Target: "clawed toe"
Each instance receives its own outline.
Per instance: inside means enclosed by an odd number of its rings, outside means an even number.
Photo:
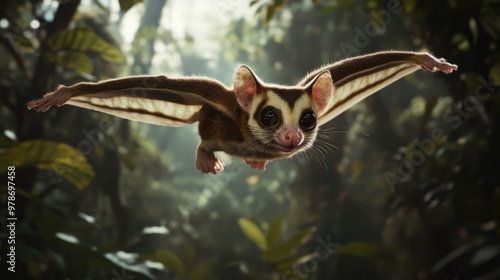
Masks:
[[[44,112],[48,110],[51,106],[55,105],[60,107],[66,103],[72,96],[71,92],[61,90],[64,89],[64,86],[59,86],[57,91],[48,93],[44,95],[41,99],[29,102],[27,105],[27,109],[31,110],[33,109],[39,112]]]
[[[223,164],[214,156],[213,152],[206,151],[203,147],[199,146],[198,147],[196,161],[196,168],[200,170],[203,174],[210,173],[215,174],[218,172],[222,172],[224,169]]]
[[[453,72],[453,71],[458,69],[458,66],[447,62],[446,59],[442,58],[436,58],[429,54],[426,53],[424,54],[419,55],[420,59],[420,66],[424,69],[431,72],[435,72],[440,71],[448,74]]]
[[[38,100],[30,102],[27,105],[27,109],[30,110],[34,110],[38,112],[43,112],[47,110],[47,108],[44,108],[43,105],[42,99],[40,100]]]

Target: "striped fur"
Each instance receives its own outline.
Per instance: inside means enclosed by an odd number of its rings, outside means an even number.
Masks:
[[[198,149],[196,166],[203,172],[215,173],[223,170],[223,166],[213,155],[213,151],[224,151],[230,154],[241,157],[251,166],[263,170],[269,161],[292,156],[311,147],[315,141],[318,127],[328,122],[357,103],[394,82],[420,69],[450,73],[458,68],[442,59],[438,59],[429,54],[399,51],[387,51],[347,59],[321,68],[309,74],[295,86],[283,86],[263,83],[248,67],[243,66],[236,72],[233,89],[227,87],[218,81],[202,77],[170,78],[166,76],[135,76],[108,80],[97,83],[84,82],[67,87],[61,86],[54,92],[48,93],[41,99],[28,103],[28,108],[43,112],[55,105],[68,104],[109,114],[127,119],[166,126],[181,126],[199,121],[199,131],[202,141]],[[280,125],[264,127],[259,119],[266,106],[274,108],[280,117]],[[292,146],[283,146],[279,136],[286,135],[291,127],[301,135],[299,144]],[[318,116],[317,125],[306,129],[300,128],[300,118],[305,111],[309,117],[311,112]]]

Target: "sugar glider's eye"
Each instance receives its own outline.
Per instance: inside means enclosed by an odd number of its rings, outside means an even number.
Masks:
[[[263,108],[260,114],[260,122],[263,126],[271,128],[276,126],[279,125],[280,121],[279,114],[275,108],[271,107],[267,107]]]
[[[313,130],[316,126],[317,120],[315,113],[310,110],[307,110],[303,112],[300,118],[299,123],[300,127],[305,131],[309,131]]]

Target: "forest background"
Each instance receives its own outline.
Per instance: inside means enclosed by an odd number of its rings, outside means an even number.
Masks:
[[[497,160],[500,156],[500,94],[500,1],[338,0],[334,1],[238,0],[193,1],[163,0],[5,0],[0,3],[0,126],[0,174],[4,174],[0,204],[1,269],[12,279],[466,279],[498,279],[500,275],[500,178]],[[217,175],[201,175],[193,166],[197,142],[196,127],[170,128],[131,122],[69,106],[42,114],[26,110],[26,103],[64,84],[141,74],[206,75],[231,85],[235,67],[245,63],[267,82],[294,84],[308,72],[324,64],[352,56],[390,49],[428,51],[459,66],[458,71],[450,75],[418,72],[370,97],[322,128],[320,142],[311,154],[270,164],[266,172],[251,170],[241,160],[221,155],[227,170]]]

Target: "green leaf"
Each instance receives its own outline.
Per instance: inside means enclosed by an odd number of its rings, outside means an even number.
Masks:
[[[10,138],[5,135],[0,135],[0,148],[7,148],[12,146],[16,144],[16,143],[17,142]]]
[[[432,117],[432,114],[433,110],[437,104],[439,99],[439,95],[435,92],[433,92],[426,98],[425,105],[424,113],[423,114],[420,123],[420,133],[423,133],[427,125],[430,121]]]
[[[315,228],[311,228],[306,230],[299,232],[291,236],[290,238],[274,247],[263,253],[262,258],[265,262],[275,263],[281,261],[290,257],[291,253],[297,249],[308,240],[311,235],[315,230]]]
[[[340,8],[345,9],[351,9],[354,5],[355,4],[353,0],[337,0],[337,4]]]
[[[127,11],[135,5],[139,3],[141,3],[145,0],[119,0],[120,7],[122,12],[126,12]]]
[[[284,217],[282,213],[280,213],[274,217],[269,226],[266,237],[267,245],[270,248],[272,248],[280,238],[282,231],[283,219]]]
[[[71,51],[61,52],[57,57],[57,64],[69,69],[74,70],[78,72],[85,73],[92,73],[93,69],[93,64],[92,60],[82,53]]]
[[[357,178],[362,174],[366,167],[364,162],[360,160],[355,160],[352,165],[352,178]]]
[[[54,251],[48,251],[48,254],[55,265],[56,268],[60,271],[65,271],[67,266],[65,260],[61,255]]]
[[[181,276],[185,276],[185,267],[184,265],[178,256],[173,253],[169,251],[163,250],[159,250],[152,254],[148,254],[142,255],[141,254],[140,259],[144,260],[146,259],[157,262],[161,263],[165,266],[164,267],[176,273]]]
[[[470,89],[474,89],[480,84],[477,73],[473,72],[465,72],[462,74],[464,82],[467,86]]]
[[[275,11],[274,7],[270,6],[269,5],[266,9],[266,12],[263,20],[264,25],[267,25],[271,20],[275,13]]]
[[[95,53],[99,55],[101,59],[111,63],[125,63],[125,58],[120,49],[116,48],[90,29],[84,28],[79,28],[71,30],[65,30],[52,35],[47,42],[50,51],[44,54],[44,58],[52,62],[58,62],[63,66],[74,70],[78,63],[84,63],[84,65],[76,69],[82,70],[82,69],[87,71],[92,70],[91,63],[91,59],[86,55],[89,53]],[[86,59],[83,58],[84,55]]]
[[[496,63],[493,67],[491,67],[490,71],[490,75],[492,80],[496,85],[500,85],[500,63]]]
[[[461,33],[457,33],[452,37],[451,42],[456,45],[458,50],[460,50],[465,51],[470,49],[470,45],[468,37],[465,34]]]
[[[34,39],[34,38],[27,37],[22,34],[24,33],[16,34],[14,32],[10,32],[8,36],[14,42],[17,47],[24,49],[32,50],[35,48]]]
[[[85,189],[95,175],[93,170],[82,153],[73,147],[63,143],[40,140],[32,140],[23,142],[12,146],[3,153],[0,154],[0,170],[6,170],[7,166],[24,167],[35,167],[44,170],[52,170],[61,175],[79,189]]]
[[[336,254],[340,254],[359,257],[364,257],[371,258],[380,257],[385,251],[385,247],[382,243],[374,242],[352,242],[343,245],[336,249],[335,252]]]
[[[289,1],[287,0],[274,0],[272,5],[276,11],[280,11],[285,7],[287,2]]]
[[[196,265],[191,271],[188,278],[190,280],[214,280],[216,279],[212,274],[210,266],[207,262],[201,262]]]
[[[188,267],[190,267],[193,263],[195,259],[196,254],[195,247],[190,243],[185,243],[184,247],[183,248],[183,256],[182,254],[183,263]]]
[[[128,253],[121,251],[117,252],[113,252],[105,253],[104,257],[111,262],[121,268],[125,270],[130,271],[141,274],[151,279],[157,279],[152,273],[150,267],[144,263],[135,263],[136,261],[137,255],[132,253]],[[131,277],[132,279],[136,277]]]
[[[267,244],[263,234],[259,227],[251,221],[247,219],[241,217],[238,221],[240,227],[244,233],[247,237],[249,239],[255,243],[261,250],[267,250]]]
[[[281,261],[276,264],[276,268],[281,271],[284,271],[289,269],[293,267],[294,266],[304,263],[314,258],[314,254],[307,254],[305,255],[300,255],[291,257],[287,259],[285,259]]]
[[[415,1],[405,1],[403,2],[404,8],[404,13],[409,14],[411,14],[414,10],[417,4],[417,2]]]

